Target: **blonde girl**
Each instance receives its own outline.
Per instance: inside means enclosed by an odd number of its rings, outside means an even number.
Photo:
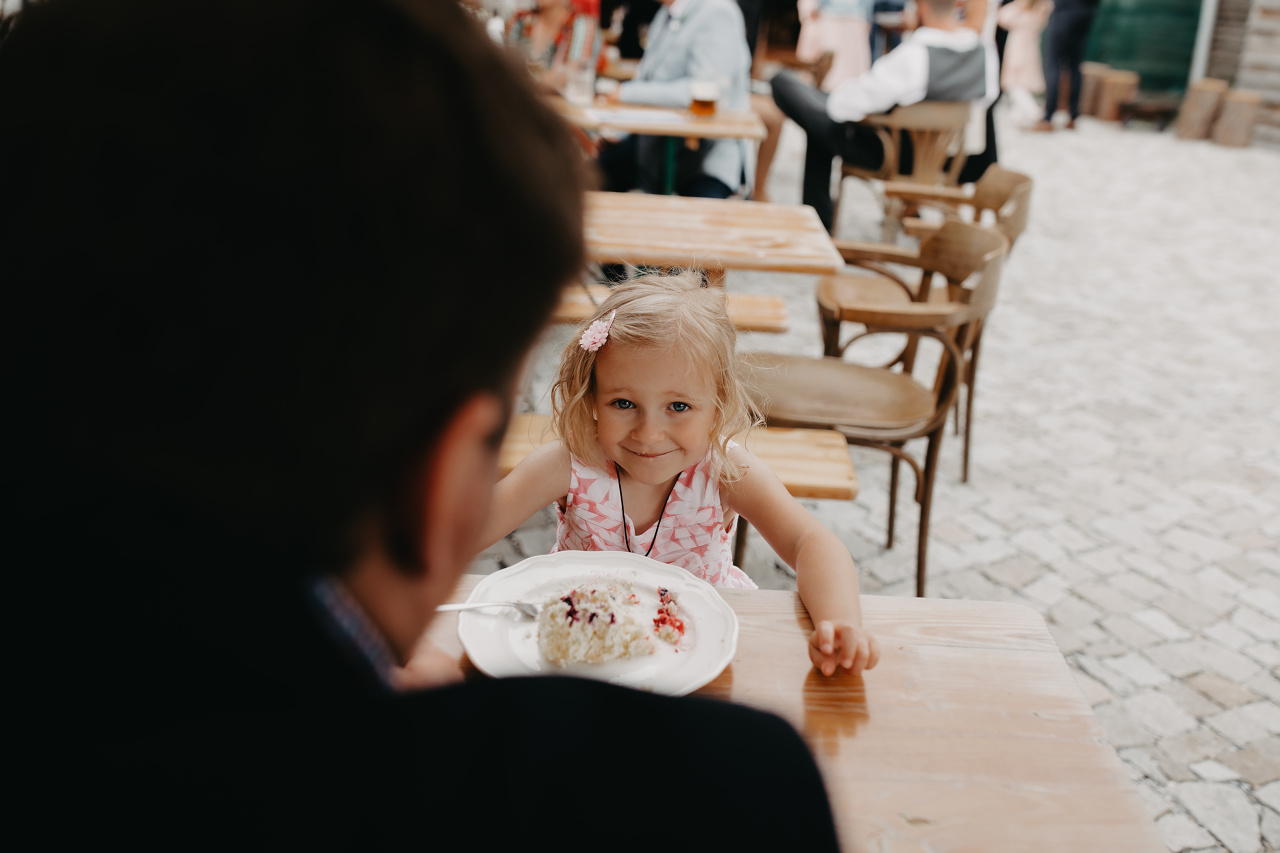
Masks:
[[[696,276],[649,276],[617,287],[565,348],[552,392],[553,422],[559,438],[534,451],[498,484],[482,544],[487,547],[519,526],[540,509],[554,502],[558,516],[556,550],[627,550],[683,568],[719,587],[755,588],[754,583],[732,563],[732,540],[739,514],[757,528],[777,554],[796,571],[800,595],[816,626],[809,645],[810,660],[827,676],[840,667],[855,673],[874,666],[879,657],[875,639],[862,628],[857,572],[845,547],[791,496],[774,473],[750,451],[729,439],[760,420],[738,377],[735,353],[736,333],[726,313],[722,290],[703,287]]]

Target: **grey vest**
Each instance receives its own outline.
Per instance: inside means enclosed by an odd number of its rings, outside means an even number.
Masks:
[[[981,99],[986,93],[986,55],[982,44],[968,50],[960,51],[944,47],[928,46],[928,78],[925,100],[952,101],[969,101]]]

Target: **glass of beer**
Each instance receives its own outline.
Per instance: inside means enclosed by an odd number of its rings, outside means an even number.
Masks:
[[[721,94],[721,88],[719,82],[714,80],[695,80],[690,83],[691,102],[689,109],[693,115],[704,117],[715,115],[716,106]]]

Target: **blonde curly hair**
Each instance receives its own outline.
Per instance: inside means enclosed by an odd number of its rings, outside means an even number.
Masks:
[[[594,323],[616,311],[605,345],[656,347],[679,352],[711,373],[716,391],[715,415],[711,433],[713,457],[722,482],[733,482],[743,474],[727,453],[727,439],[764,422],[744,388],[735,354],[736,331],[727,314],[723,289],[703,286],[700,273],[684,271],[670,275],[648,275],[614,287],[611,293],[578,328],[562,353],[558,374],[551,391],[552,424],[572,455],[595,467],[604,468],[606,461],[599,443],[595,416],[595,353],[580,346],[580,336]]]

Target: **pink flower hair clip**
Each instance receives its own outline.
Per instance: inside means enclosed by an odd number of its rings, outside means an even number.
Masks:
[[[616,312],[616,308],[609,316],[607,320],[598,320],[592,323],[583,333],[580,339],[580,347],[589,352],[595,352],[607,341]]]

